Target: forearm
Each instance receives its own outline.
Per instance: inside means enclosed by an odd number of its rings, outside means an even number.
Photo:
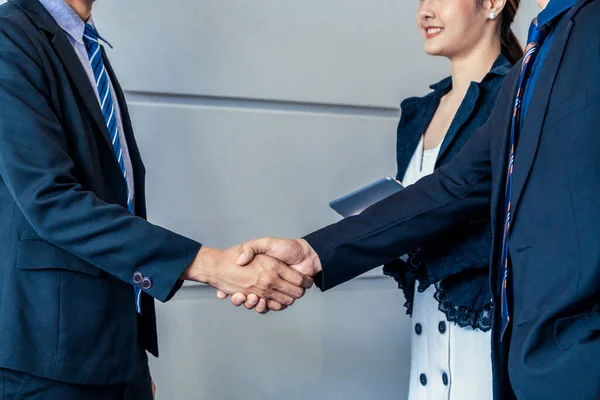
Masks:
[[[358,216],[348,218],[304,237],[319,256],[323,269],[320,279],[316,279],[315,283],[325,290],[351,279],[367,271],[401,256],[446,233],[456,224],[471,219],[473,214],[484,212],[489,206],[491,187],[491,178],[489,154],[489,132],[485,130],[475,135],[453,162],[398,193],[374,205]]]
[[[310,234],[305,238],[319,256],[323,269],[320,283],[318,279],[314,282],[322,289],[326,290],[401,256],[417,248],[421,245],[449,231],[453,225],[468,217],[470,211],[475,207],[487,207],[487,200],[483,195],[475,198],[442,202],[432,209],[422,209],[415,213],[396,218],[386,218],[385,211],[398,209],[406,201],[398,201],[396,205],[393,198],[383,202],[371,213],[346,219],[340,223]],[[332,242],[329,237],[338,237]]]
[[[133,275],[138,272],[152,280],[152,287],[144,291],[161,301],[167,301],[180,285],[178,281],[183,270],[188,267],[201,247],[199,243],[133,216],[123,207],[102,202],[93,193],[84,191],[76,185],[68,189],[49,186],[44,189],[38,180],[31,180],[31,186],[37,185],[38,191],[29,196],[29,191],[21,185],[10,185],[17,205],[31,226],[27,239],[43,240],[134,286]],[[5,182],[12,183],[9,177]],[[0,173],[6,170],[0,167]]]
[[[214,287],[218,287],[222,279],[219,269],[219,264],[218,260],[222,255],[223,251],[218,249],[211,248],[203,246],[198,252],[188,267],[182,272],[180,279],[204,283]]]

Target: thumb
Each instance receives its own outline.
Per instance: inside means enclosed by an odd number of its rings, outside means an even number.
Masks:
[[[291,268],[295,270],[300,273],[309,277],[313,277],[315,274],[314,270],[308,267],[310,266],[306,263],[302,263],[300,264],[295,264],[288,266]]]
[[[268,254],[274,246],[274,239],[268,238],[264,238],[260,239],[256,239],[252,240],[240,245],[241,249],[241,253],[236,263],[240,266],[244,266],[250,263],[254,258],[258,254]]]

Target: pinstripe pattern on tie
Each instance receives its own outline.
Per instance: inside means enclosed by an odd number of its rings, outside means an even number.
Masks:
[[[100,107],[107,127],[114,151],[124,179],[127,184],[127,172],[123,157],[118,125],[115,108],[111,91],[108,73],[105,67],[103,59],[103,50],[99,43],[99,35],[96,29],[93,25],[86,22],[84,32],[83,39],[92,68],[100,101]],[[135,301],[137,313],[141,313],[141,289],[135,286]],[[129,212],[133,214],[133,200],[128,187],[127,192],[127,207]]]
[[[541,44],[551,30],[551,24],[546,24],[540,27],[537,26],[537,22],[534,18],[530,32],[529,44],[526,47],[521,66],[521,71],[516,92],[512,117],[510,136],[509,155],[506,178],[505,193],[505,212],[501,261],[503,269],[503,280],[501,292],[501,314],[502,318],[501,335],[501,341],[511,321],[510,309],[508,300],[509,294],[510,263],[509,244],[509,236],[512,217],[512,200],[513,176],[516,148],[520,134],[520,124],[523,93],[528,80],[529,74],[538,49]]]

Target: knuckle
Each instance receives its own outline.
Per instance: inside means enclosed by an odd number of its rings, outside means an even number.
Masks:
[[[269,261],[264,260],[266,261],[262,263],[265,269],[266,270],[270,273],[274,274],[274,273],[278,272],[278,267],[276,263]]]
[[[278,276],[275,272],[271,271],[269,271],[266,275],[266,281],[270,288],[278,280]]]
[[[270,287],[271,283],[271,279],[269,275],[267,274],[260,274],[258,277],[257,282],[259,287],[263,288],[267,288]]]

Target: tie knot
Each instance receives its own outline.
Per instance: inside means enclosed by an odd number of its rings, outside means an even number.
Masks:
[[[95,27],[89,23],[87,23],[86,22],[84,31],[83,38],[84,43],[88,46],[92,44],[97,44],[99,40],[99,35]]]
[[[551,23],[547,23],[538,27],[537,21],[537,17],[532,23],[529,30],[528,41],[529,44],[534,43],[537,45],[540,45],[552,30],[552,26]]]

